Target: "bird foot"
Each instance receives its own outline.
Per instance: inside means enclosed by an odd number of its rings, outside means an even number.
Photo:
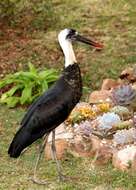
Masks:
[[[45,180],[41,180],[35,177],[32,177],[31,180],[32,182],[37,184],[40,185],[46,185],[50,183],[50,182]]]
[[[76,180],[80,179],[78,177],[74,177],[63,175],[62,174],[60,175],[59,176],[58,180],[59,178],[59,182],[64,182],[74,180],[78,181]],[[51,183],[51,182],[45,180],[41,180],[36,177],[33,177],[29,179],[31,180],[31,181],[36,184],[41,185],[47,185]]]

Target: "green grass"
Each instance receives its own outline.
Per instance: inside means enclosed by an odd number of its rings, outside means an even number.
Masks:
[[[57,179],[56,166],[52,160],[48,161],[45,160],[45,157],[43,157],[40,163],[38,174],[42,180],[46,178],[52,182],[47,186],[37,185],[33,183],[30,179],[32,177],[34,165],[36,158],[40,141],[35,143],[18,159],[13,159],[9,158],[7,153],[8,147],[15,133],[19,126],[19,122],[24,114],[24,110],[20,108],[16,109],[9,109],[5,106],[1,106],[0,117],[0,134],[1,138],[0,145],[1,149],[0,158],[0,190],[7,189],[11,190],[16,189],[22,190],[27,189],[39,189],[68,190],[92,190],[99,187],[104,190],[109,189],[113,190],[118,187],[123,188],[123,190],[134,190],[136,186],[136,174],[129,172],[122,172],[117,170],[112,167],[110,163],[106,166],[100,167],[97,166],[93,169],[91,169],[91,158],[75,158],[69,154],[66,155],[65,160],[61,161],[61,163],[64,169],[64,173],[70,176],[77,177],[71,181],[59,183]]]
[[[44,21],[35,23],[39,31],[32,28],[29,30],[22,30],[24,22],[22,24],[20,28],[13,27],[9,33],[1,32],[0,36],[2,40],[0,44],[0,52],[1,64],[11,65],[15,63],[18,68],[26,68],[29,61],[30,61],[38,67],[42,68],[46,67],[51,68],[56,68],[61,71],[63,67],[64,63],[63,55],[60,50],[57,40],[57,35],[60,30],[66,27],[71,27],[76,29],[81,33],[91,38],[104,43],[104,49],[98,52],[85,45],[79,44],[73,46],[82,71],[84,90],[84,95],[88,96],[91,91],[99,88],[104,78],[117,78],[121,71],[129,65],[132,65],[136,63],[136,37],[135,33],[136,19],[136,10],[135,1],[131,0],[122,0],[118,1],[110,0],[83,0],[53,0],[53,4],[55,9],[55,16],[57,19],[55,23],[45,30],[43,26]],[[43,178],[47,177],[52,181],[51,185],[44,187],[32,183],[29,179],[32,175],[33,168],[37,150],[38,150],[38,142],[31,146],[26,153],[21,156],[19,160],[10,159],[7,154],[7,150],[13,136],[17,130],[20,121],[24,113],[24,109],[19,108],[15,109],[9,109],[4,106],[0,106],[0,135],[1,139],[0,144],[1,149],[0,154],[0,189],[4,190],[9,189],[29,190],[33,189],[76,190],[89,190],[94,189],[99,190],[112,190],[119,187],[125,190],[136,190],[136,174],[121,172],[112,168],[110,163],[107,167],[98,167],[91,171],[90,168],[91,159],[84,159],[74,158],[70,155],[67,156],[67,160],[63,161],[63,166],[66,174],[79,177],[79,180],[64,183],[58,183],[56,180],[56,169],[53,161],[46,161],[42,159],[39,171],[39,175]],[[25,17],[27,22],[27,17]]]

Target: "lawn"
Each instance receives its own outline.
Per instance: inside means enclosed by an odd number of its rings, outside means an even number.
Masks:
[[[97,166],[94,168],[91,167],[91,158],[75,158],[69,154],[66,155],[65,160],[61,161],[64,169],[64,173],[68,175],[68,176],[72,176],[77,177],[71,181],[59,183],[57,179],[56,168],[54,161],[46,161],[44,156],[42,159],[39,168],[38,174],[40,178],[44,179],[48,178],[51,182],[51,184],[45,186],[33,184],[34,183],[30,180],[33,174],[33,170],[38,150],[39,145],[40,141],[34,144],[18,159],[12,159],[7,156],[7,151],[9,144],[19,125],[19,122],[24,113],[23,109],[19,108],[15,110],[13,109],[9,109],[5,106],[1,106],[0,119],[0,134],[1,138],[0,145],[1,149],[0,158],[1,167],[0,165],[0,189],[3,190],[9,189],[8,190],[16,189],[21,190],[28,189],[46,189],[51,190],[49,189],[58,190],[89,190],[93,189],[102,190],[116,189],[121,188],[124,190],[134,190],[136,186],[136,174],[129,172],[121,172],[113,168],[110,163],[105,166]]]
[[[87,100],[88,95],[91,91],[100,87],[101,83],[104,78],[118,78],[121,71],[129,65],[132,65],[136,63],[136,37],[135,33],[136,19],[136,8],[134,0],[122,0],[118,1],[110,0],[74,0],[52,0],[55,12],[52,14],[50,22],[51,24],[45,29],[43,26],[45,21],[36,20],[34,24],[28,29],[26,24],[29,19],[28,14],[26,17],[26,22],[21,23],[21,27],[15,23],[9,26],[2,24],[2,29],[0,32],[0,60],[1,66],[0,75],[2,76],[17,69],[26,69],[28,61],[31,61],[37,67],[41,69],[45,67],[51,68],[52,67],[58,69],[61,73],[63,66],[63,56],[57,42],[57,35],[60,30],[67,27],[74,28],[84,35],[101,42],[105,45],[103,51],[95,51],[86,45],[78,44],[74,45],[75,50],[82,72],[84,91],[83,97]],[[56,179],[56,169],[53,161],[46,161],[43,157],[39,169],[39,176],[42,178],[49,178],[52,183],[48,186],[39,186],[31,182],[30,178],[32,175],[34,163],[38,149],[39,141],[34,144],[17,160],[9,158],[7,154],[7,150],[10,142],[19,126],[19,123],[25,112],[25,108],[21,108],[9,109],[5,106],[0,106],[0,135],[1,139],[0,144],[1,149],[0,156],[0,189],[4,190],[8,189],[9,190],[15,189],[22,190],[40,189],[67,190],[89,190],[93,189],[98,190],[114,190],[136,190],[136,174],[129,172],[121,172],[113,168],[110,163],[106,166],[102,167],[98,166],[94,169],[91,168],[91,159],[75,158],[68,154],[66,158],[62,163],[65,173],[71,176],[75,176],[79,179],[63,183],[59,183]],[[54,16],[56,20],[54,21]]]

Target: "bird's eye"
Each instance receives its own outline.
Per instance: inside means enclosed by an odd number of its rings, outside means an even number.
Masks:
[[[73,29],[69,29],[69,32],[67,36],[66,35],[66,39],[71,39],[75,36],[76,32],[77,31]]]

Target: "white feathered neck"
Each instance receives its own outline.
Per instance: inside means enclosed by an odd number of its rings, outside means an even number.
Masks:
[[[65,29],[61,31],[58,36],[59,43],[63,51],[65,58],[65,67],[69,67],[68,66],[73,64],[77,62],[74,52],[72,44],[70,40],[66,39],[66,37],[68,33],[68,29]]]

